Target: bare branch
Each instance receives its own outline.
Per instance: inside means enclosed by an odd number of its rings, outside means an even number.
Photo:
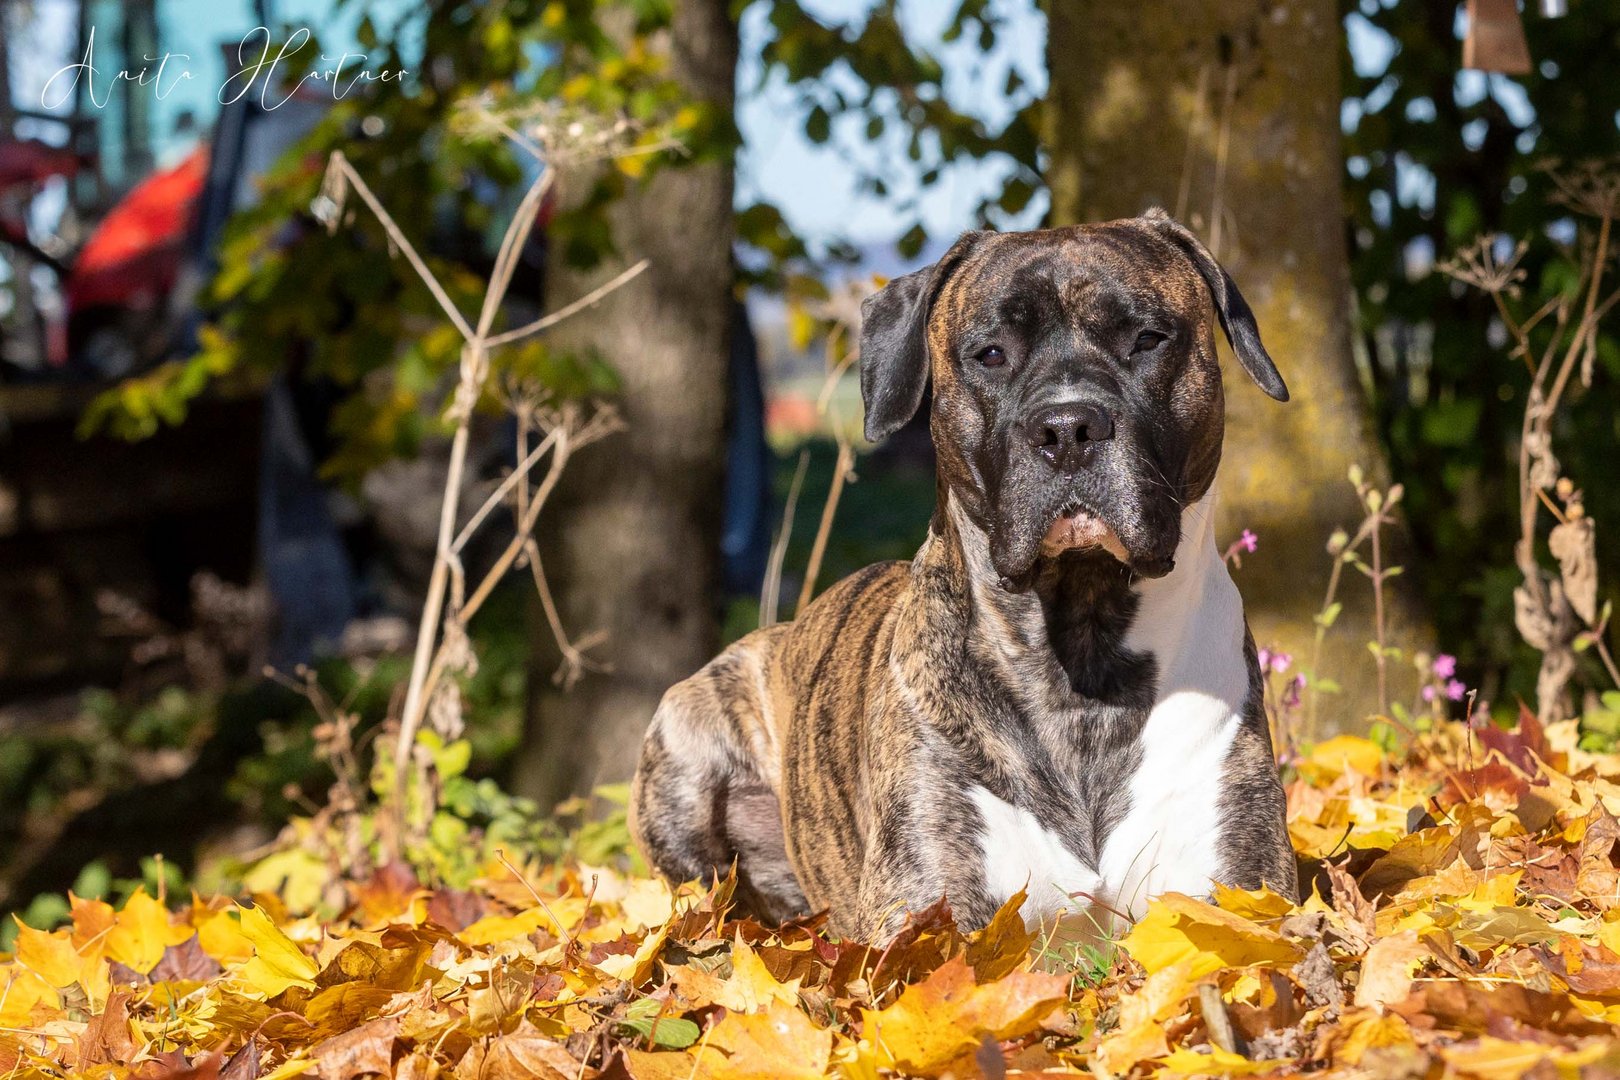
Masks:
[[[524,326],[490,337],[487,342],[490,348],[510,343],[539,332],[593,305],[643,272],[649,266],[649,261],[645,258],[584,296],[553,312]]]
[[[332,215],[326,223],[329,228],[335,229],[341,211],[343,190],[351,186],[371,210],[391,240],[401,251],[466,341],[471,341],[474,335],[471,327],[395,221],[341,151],[334,151],[329,160],[328,180],[323,191],[334,203]],[[340,179],[333,183],[333,174]]]

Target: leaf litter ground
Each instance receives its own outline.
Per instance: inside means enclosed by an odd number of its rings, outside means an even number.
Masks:
[[[1515,732],[1450,725],[1389,756],[1368,740],[1343,735],[1313,747],[1289,781],[1289,828],[1306,870],[1306,899],[1297,906],[1268,891],[1220,890],[1209,900],[1167,894],[1114,940],[1064,947],[1029,932],[1010,903],[984,931],[961,932],[944,903],[916,914],[898,938],[882,948],[836,939],[817,918],[774,929],[731,916],[729,883],[673,891],[657,881],[579,864],[516,870],[496,863],[472,890],[426,889],[397,865],[346,886],[347,908],[337,919],[294,913],[279,893],[172,903],[138,892],[121,907],[74,897],[70,926],[20,929],[14,956],[0,958],[0,1065],[6,1077],[348,1078],[715,1078],[1101,1076],[1575,1077],[1620,1075],[1620,759],[1581,752],[1572,723],[1543,730],[1527,715]]]

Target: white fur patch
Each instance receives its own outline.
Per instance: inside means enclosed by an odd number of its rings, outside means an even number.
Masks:
[[[1139,917],[1150,898],[1171,891],[1207,896],[1220,866],[1218,810],[1227,759],[1250,687],[1241,597],[1216,547],[1213,531],[1214,493],[1184,511],[1175,569],[1163,578],[1138,582],[1139,606],[1124,642],[1133,651],[1153,655],[1158,672],[1156,699],[1140,735],[1142,758],[1134,775],[1119,780],[1128,785],[1129,807],[1104,842],[1096,867],[1087,866],[1032,814],[976,786],[969,792],[985,824],[981,842],[988,888],[1000,900],[1028,887],[1024,916],[1031,926],[1051,927],[1060,922],[1082,934],[1117,923],[1111,911]],[[1058,715],[1066,706],[1067,681],[1044,648],[1046,629],[1036,602],[1022,608],[1025,621],[1001,618],[988,593],[993,583],[983,536],[958,519],[981,614],[994,621],[994,629],[979,642],[1008,685],[1033,688],[1025,707]],[[1086,893],[1102,902],[1097,907],[1076,893]]]
[[[987,887],[993,895],[1002,900],[1025,888],[1028,896],[1022,911],[1027,924],[1051,928],[1067,915],[1088,910],[1090,902],[1076,893],[1094,894],[1099,884],[1098,874],[1071,853],[1056,834],[1045,828],[1031,812],[1012,805],[978,785],[968,792],[985,825],[981,839]]]
[[[1135,917],[1141,914],[1149,898],[1170,891],[1206,896],[1220,867],[1218,806],[1226,761],[1249,690],[1241,598],[1216,547],[1213,532],[1214,498],[1212,493],[1184,512],[1182,538],[1171,575],[1139,583],[1140,606],[1125,641],[1130,649],[1154,655],[1159,673],[1156,701],[1141,735],[1142,760],[1130,782],[1130,808],[1105,841],[1099,868],[1106,903]]]

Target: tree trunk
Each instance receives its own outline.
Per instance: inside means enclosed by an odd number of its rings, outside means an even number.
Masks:
[[[1353,530],[1363,514],[1345,475],[1358,462],[1376,482],[1386,475],[1356,371],[1350,337],[1351,298],[1342,209],[1339,59],[1344,46],[1334,0],[1239,0],[1206,6],[1159,0],[1122,5],[1050,0],[1048,52],[1051,86],[1045,119],[1053,223],[1106,220],[1161,205],[1199,232],[1231,273],[1256,312],[1264,340],[1291,388],[1293,401],[1283,407],[1262,396],[1234,365],[1227,365],[1228,434],[1221,478],[1221,536],[1234,538],[1246,527],[1258,533],[1259,548],[1236,573],[1257,644],[1285,650],[1307,666],[1332,561],[1323,548],[1334,528]],[[1350,570],[1339,593],[1345,610],[1326,638],[1319,673],[1342,683],[1345,692],[1320,699],[1323,728],[1355,726],[1379,706],[1367,641],[1374,637],[1368,579]],[[1390,580],[1389,642],[1408,647],[1427,644],[1429,633],[1405,576]],[[1415,675],[1409,663],[1391,662],[1391,698],[1412,701]]]
[[[604,630],[608,639],[591,653],[611,665],[609,672],[587,674],[569,691],[552,682],[560,658],[539,611],[534,613],[529,716],[513,779],[515,789],[549,807],[559,800],[632,775],[645,727],[665,690],[712,658],[719,645],[719,543],[728,355],[732,298],[733,172],[728,155],[707,155],[690,164],[661,169],[610,209],[616,255],[586,274],[553,261],[548,292],[552,309],[582,294],[641,258],[650,259],[649,269],[597,307],[560,325],[549,343],[557,349],[596,349],[621,375],[624,430],[575,457],[541,523],[543,558],[565,626],[573,636]],[[737,28],[725,0],[676,0],[668,46],[672,74],[694,95],[730,115],[737,58]]]

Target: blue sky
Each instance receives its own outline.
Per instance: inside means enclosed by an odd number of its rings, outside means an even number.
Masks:
[[[835,139],[820,147],[806,141],[794,108],[795,96],[777,77],[759,88],[759,44],[764,31],[765,11],[757,5],[748,11],[742,27],[744,61],[739,76],[739,122],[746,142],[739,168],[739,203],[749,203],[762,196],[779,204],[800,234],[820,239],[842,235],[860,242],[892,241],[907,226],[884,201],[856,194],[855,173],[843,154],[851,148],[868,160],[881,160],[885,148],[864,148],[864,138]],[[947,94],[958,108],[970,109],[992,123],[1003,122],[1017,106],[1005,101],[1002,92],[1008,65],[1016,65],[1029,82],[1024,97],[1044,93],[1044,21],[1030,0],[998,0],[993,4],[1008,20],[994,53],[985,58],[971,42],[944,48],[939,39],[959,0],[902,0],[901,17],[910,40],[940,52],[947,70]],[[922,217],[932,236],[969,228],[972,211],[986,193],[997,190],[1002,172],[994,163],[951,168],[921,200]],[[806,0],[805,7],[826,22],[858,22],[871,5],[870,0]],[[897,168],[892,173],[897,194],[915,192],[908,170]],[[1032,224],[1039,221],[1046,207],[1043,195],[1022,215]],[[895,137],[887,148],[889,158],[899,157]]]

